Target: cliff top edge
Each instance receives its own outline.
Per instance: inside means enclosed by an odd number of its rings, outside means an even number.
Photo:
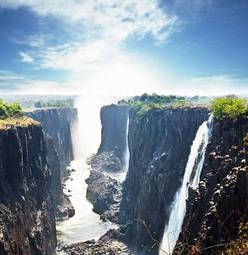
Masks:
[[[0,119],[0,130],[4,130],[13,128],[18,127],[22,127],[35,126],[40,124],[40,123],[26,116],[22,116],[20,117],[11,117],[4,119]]]

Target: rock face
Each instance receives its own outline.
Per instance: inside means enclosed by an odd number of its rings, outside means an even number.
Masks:
[[[93,211],[101,215],[101,220],[109,220],[113,222],[118,222],[119,218],[119,206],[122,194],[121,189],[121,183],[107,175],[106,173],[102,172],[92,169],[89,178],[87,178],[86,183],[88,184],[86,197],[93,205]]]
[[[129,111],[129,107],[127,106],[116,105],[112,104],[112,105],[101,107],[101,122],[102,126],[101,137],[101,144],[99,148],[98,153],[99,154],[103,152],[113,152],[116,157],[120,159],[123,164],[124,160],[124,155],[126,147],[126,142],[127,120]]]
[[[46,109],[36,110],[32,112],[26,114],[35,120],[40,122],[45,133],[47,133],[53,140],[54,146],[58,154],[59,159],[61,168],[61,175],[63,175],[66,168],[73,158],[73,152],[71,134],[71,127],[77,118],[77,110],[74,108],[56,108],[52,109]]]
[[[129,110],[128,106],[112,105],[102,107],[101,112],[101,122],[102,126],[101,143],[97,154],[92,157],[88,162],[91,167],[90,177],[86,181],[88,185],[87,192],[87,198],[93,205],[93,211],[101,215],[102,220],[110,220],[115,223],[119,221],[119,206],[122,194],[122,184],[116,179],[118,174],[123,174],[123,169],[125,162],[124,152],[126,152],[127,142],[126,136],[127,132],[127,122],[129,114]]]
[[[54,146],[53,140],[48,134],[44,133],[45,140],[47,151],[47,162],[51,170],[51,183],[50,190],[53,198],[53,202],[55,210],[55,214],[56,220],[62,220],[67,219],[73,216],[75,213],[74,207],[72,205],[69,199],[63,192],[61,178],[61,168],[59,159],[57,151]]]
[[[200,184],[198,190],[190,190],[186,214],[184,221],[182,230],[174,254],[219,254],[226,249],[228,244],[237,238],[239,230],[239,223],[248,221],[248,216],[247,212],[248,204],[248,181],[247,148],[244,144],[243,140],[248,131],[248,119],[247,117],[237,120],[223,120],[219,121],[215,120],[211,142],[208,144],[204,165],[202,171]],[[232,254],[246,254],[244,251],[240,253],[236,247]],[[248,248],[247,239],[246,235],[246,253]],[[241,241],[245,246],[245,240]]]
[[[42,126],[44,133],[47,150],[47,161],[52,173],[51,186],[51,191],[53,198],[54,206],[56,209],[56,219],[61,220],[66,219],[73,216],[75,212],[73,207],[68,197],[63,194],[61,182],[61,176],[65,176],[65,170],[68,165],[73,158],[72,142],[71,133],[71,128],[77,118],[77,113],[76,109],[72,108],[56,108],[52,109],[42,109],[27,113],[27,115],[40,122]]]
[[[129,134],[129,143],[130,157],[128,174],[124,184],[123,198],[121,204],[122,224],[126,224],[126,228],[129,244],[136,248],[138,253],[145,254],[157,254],[159,242],[162,238],[165,223],[168,221],[171,203],[176,192],[181,184],[190,150],[194,138],[199,127],[208,117],[208,110],[204,108],[186,108],[183,109],[150,110],[140,119],[137,118],[135,111],[131,111],[130,115]]]
[[[5,255],[53,255],[56,245],[56,236],[54,210],[52,200],[50,193],[50,181],[51,177],[46,158],[46,147],[41,126],[35,124],[24,127],[14,127],[0,130],[0,254]]]

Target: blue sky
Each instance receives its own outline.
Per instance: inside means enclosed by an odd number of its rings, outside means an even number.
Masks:
[[[100,0],[69,0],[0,0],[0,93],[28,93],[83,94],[89,92],[103,94],[113,93],[126,95],[147,92],[154,92],[166,94],[212,95],[236,93],[248,94],[248,76],[247,72],[248,60],[247,42],[248,38],[248,2],[244,0],[170,0],[166,1],[150,0]]]

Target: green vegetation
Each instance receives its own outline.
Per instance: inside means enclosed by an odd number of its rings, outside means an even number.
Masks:
[[[236,97],[234,96],[229,96],[227,97],[220,97],[213,100],[211,105],[211,109],[213,112],[215,118],[217,119],[228,118],[232,118],[232,119],[240,117],[246,113],[247,113],[248,109],[247,102],[245,99]]]
[[[74,103],[74,100],[72,99],[68,99],[64,100],[55,100],[43,101],[39,101],[35,102],[34,106],[37,108],[43,108],[56,107],[60,108],[73,107]]]
[[[19,117],[23,115],[23,111],[19,103],[13,103],[9,104],[5,102],[1,99],[0,100],[0,119],[5,119],[11,117]]]
[[[166,95],[158,95],[154,93],[150,95],[146,93],[142,94],[144,95],[134,97],[131,101],[137,101],[142,102],[148,104],[152,103],[155,104],[161,105],[170,104],[176,101],[186,101],[186,98],[184,97],[172,95],[164,96]]]
[[[145,113],[150,110],[153,109],[163,109],[167,107],[178,108],[183,107],[192,106],[194,100],[194,102],[195,102],[200,100],[198,96],[191,99],[192,98],[181,97],[183,96],[167,95],[169,96],[153,94],[150,95],[146,93],[140,96],[136,96],[128,100],[122,100],[117,103],[121,104],[125,104],[133,107],[136,108],[137,120],[141,120]]]

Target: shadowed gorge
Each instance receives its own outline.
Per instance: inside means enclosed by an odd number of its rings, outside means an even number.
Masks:
[[[234,248],[230,245],[244,238],[239,232],[240,226],[245,226],[247,197],[246,184],[246,161],[247,157],[246,146],[247,123],[245,115],[236,120],[213,118],[208,107],[194,106],[169,107],[136,105],[121,101],[121,104],[112,104],[98,108],[96,118],[87,119],[89,129],[98,117],[102,123],[98,130],[101,135],[97,150],[92,156],[86,142],[90,142],[90,136],[85,136],[81,139],[80,134],[85,131],[85,121],[88,113],[86,108],[67,108],[41,109],[26,113],[35,120],[24,117],[14,125],[7,124],[1,131],[1,144],[6,145],[1,147],[2,173],[1,190],[4,195],[1,201],[1,227],[2,235],[1,248],[6,254],[51,255],[56,253],[60,255],[101,254],[140,255],[175,254],[179,253],[192,254],[192,247],[197,247],[197,254],[205,254],[204,250],[213,245],[225,243],[212,251],[216,252]],[[221,220],[229,222],[225,227],[217,227]],[[10,151],[16,160],[10,161]],[[171,232],[175,237],[169,238]],[[58,222],[55,227],[55,217]]]
[[[208,117],[208,110],[199,108],[185,109],[151,110],[146,113],[141,120],[137,120],[135,112],[131,112],[130,121],[129,146],[130,150],[130,163],[128,173],[124,185],[124,195],[121,212],[123,222],[128,225],[128,235],[132,244],[146,254],[157,254],[159,242],[161,240],[164,227],[168,220],[170,211],[170,205],[177,190],[182,180],[185,169],[190,148],[198,128]]]
[[[248,0],[48,0],[0,0],[0,238],[0,255],[248,255],[248,49]]]

